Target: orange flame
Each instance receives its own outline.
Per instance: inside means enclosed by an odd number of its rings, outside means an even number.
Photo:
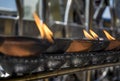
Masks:
[[[42,23],[42,21],[41,21],[36,13],[34,13],[33,16],[35,20],[37,26],[40,32],[41,36],[41,38],[45,38],[49,40],[47,41],[53,42],[53,37],[52,39],[53,34],[51,30],[48,28],[46,24]]]
[[[43,24],[44,29],[45,33],[45,39],[46,37],[49,41],[53,43],[54,42],[53,39],[53,34],[49,28],[48,28],[46,24]]]
[[[115,40],[115,38],[110,35],[106,30],[103,30],[103,31],[105,34],[108,40]]]
[[[89,40],[94,40],[94,38],[85,30],[83,30],[83,32],[86,38],[91,39]]]
[[[95,39],[97,39],[99,37],[94,31],[90,29],[90,31],[89,29],[90,33],[94,38]]]
[[[33,16],[35,20],[37,26],[40,32],[41,36],[41,38],[42,38],[46,37],[44,35],[44,30],[42,26],[43,26],[43,24],[35,12],[33,15]]]

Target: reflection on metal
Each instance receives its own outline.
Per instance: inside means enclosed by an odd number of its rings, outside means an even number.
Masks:
[[[97,80],[98,81],[100,81],[104,79],[107,75],[109,69],[107,68],[105,68],[105,70],[102,74]]]
[[[61,75],[70,74],[71,74],[75,72],[83,71],[87,71],[95,69],[108,67],[113,66],[119,66],[120,64],[120,63],[112,63],[108,64],[105,64],[93,66],[90,67],[78,68],[64,69],[54,71],[48,72],[39,73],[35,74],[28,75],[21,77],[17,77],[11,78],[1,79],[0,81],[20,81],[33,80],[39,79],[48,78]]]
[[[6,72],[4,70],[0,64],[0,77],[9,77],[10,75]]]
[[[84,28],[84,26],[79,24],[73,23],[69,23],[68,26],[79,27]],[[63,25],[65,25],[64,22],[56,21],[55,20],[54,24],[61,25],[65,26]]]

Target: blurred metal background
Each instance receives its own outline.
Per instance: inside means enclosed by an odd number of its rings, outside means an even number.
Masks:
[[[0,35],[15,35],[39,37],[40,35],[38,30],[35,24],[34,20],[32,16],[33,12],[37,12],[42,21],[46,23],[51,30],[53,31],[54,35],[54,37],[59,38],[79,38],[82,39],[83,37],[84,39],[82,30],[85,29],[88,31],[90,29],[94,30],[100,37],[104,37],[102,30],[105,29],[110,32],[113,36],[119,39],[120,33],[120,13],[119,15],[120,10],[119,5],[120,7],[120,0],[11,0],[15,5],[16,3],[16,11],[11,11],[10,12],[9,7],[7,11],[2,10],[4,9],[0,4]],[[84,71],[76,73],[76,72],[72,74],[68,75],[50,78],[50,80],[48,79],[45,80],[49,81],[120,81],[120,70],[119,66],[111,66],[103,68],[102,68],[95,70],[95,69],[88,71]],[[110,16],[109,18],[103,17],[103,13],[104,14],[107,7],[108,7],[109,11],[110,12],[106,12],[111,15]],[[1,76],[4,75],[5,75],[1,68]],[[6,4],[6,1],[5,3],[2,4]],[[3,6],[6,7],[6,5]]]

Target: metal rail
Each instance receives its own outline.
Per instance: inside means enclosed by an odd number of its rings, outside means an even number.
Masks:
[[[0,79],[0,81],[25,81],[32,80],[41,79],[48,78],[61,75],[70,74],[74,73],[75,72],[83,71],[95,69],[107,67],[114,66],[119,66],[120,64],[120,62],[116,63],[104,64],[87,67],[79,68],[63,69],[50,72],[37,73],[35,74],[27,75],[20,77],[14,77],[2,79]]]

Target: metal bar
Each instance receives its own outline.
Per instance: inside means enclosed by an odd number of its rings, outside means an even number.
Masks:
[[[19,22],[18,27],[18,35],[21,35],[19,36],[23,35],[23,19],[22,21],[23,15],[23,8],[21,2],[21,0],[16,0],[16,4],[18,9],[19,15],[19,19],[18,24]]]
[[[85,7],[85,27],[87,28],[85,28],[88,32],[89,30],[92,26],[93,13],[93,3],[92,5],[93,0],[86,0],[85,4],[86,2]]]
[[[96,20],[97,24],[99,24],[102,18],[103,13],[106,7],[105,0],[102,0],[99,6],[96,10],[93,16],[93,19]]]
[[[65,12],[64,21],[65,25],[67,25],[68,21],[69,13],[72,2],[72,0],[68,0],[67,3]]]
[[[83,81],[87,81],[87,71],[83,71]]]
[[[43,15],[42,13],[42,19],[45,24],[47,22],[46,18],[47,16],[45,15],[49,12],[45,11],[48,10],[48,6],[47,3],[48,5],[48,0],[43,0],[42,3],[43,7],[42,11]]]
[[[45,78],[44,81],[49,81],[49,78]]]
[[[90,70],[88,71],[87,72],[87,81],[91,81],[91,75],[92,71]]]
[[[83,25],[84,25],[84,21],[82,15],[80,11],[81,10],[81,6],[79,4],[78,0],[73,0],[76,6],[75,8],[77,9],[75,9],[78,15],[78,17],[82,20],[80,20],[82,24]],[[82,3],[81,2],[81,4],[82,4]]]
[[[73,72],[85,71],[95,69],[107,67],[112,66],[116,66],[120,65],[120,63],[111,63],[109,64],[96,65],[94,66],[88,67],[78,68],[64,69],[54,71],[48,72],[38,73],[29,75],[25,75],[21,77],[16,77],[10,78],[0,79],[0,81],[22,81],[31,80],[40,79],[52,77],[61,75],[70,74],[75,73]]]
[[[67,24],[68,24],[68,20],[70,9],[72,2],[72,0],[68,0],[67,3],[65,13],[64,19],[65,29],[65,37],[68,38],[69,36],[69,30]]]
[[[65,7],[64,3],[65,5],[64,0],[59,0],[59,2],[60,14],[63,22],[64,20],[64,15],[65,11],[64,13],[65,9]]]
[[[116,25],[116,21],[117,17],[116,19],[115,8],[115,2],[116,1],[112,0],[112,4],[108,5],[110,6],[111,20],[111,24],[112,34],[115,38],[116,29],[117,31]],[[111,3],[111,2],[110,1],[110,3]]]
[[[19,18],[19,16],[14,17],[10,16],[0,16],[0,19],[9,19],[18,20]]]
[[[43,14],[45,14],[43,11],[43,7],[46,5],[43,4],[43,0],[38,0],[39,6],[38,13],[39,11],[38,15],[39,14],[41,20],[43,21],[44,20],[43,16],[44,18]]]

